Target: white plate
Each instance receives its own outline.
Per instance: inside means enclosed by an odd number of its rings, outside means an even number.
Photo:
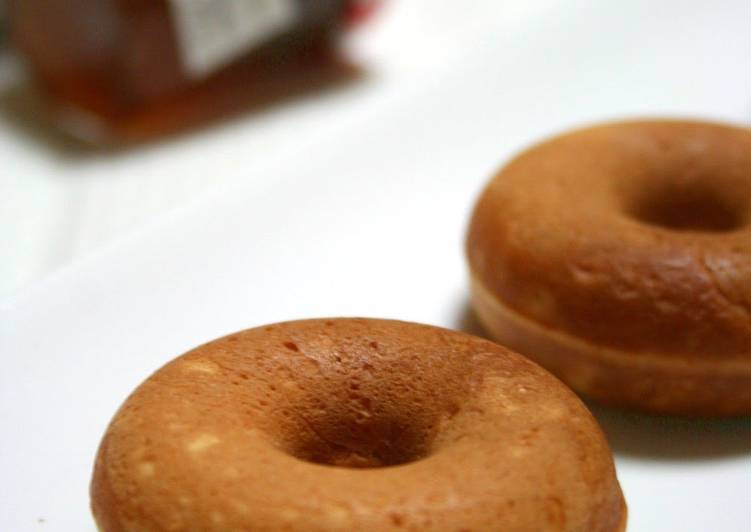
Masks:
[[[462,237],[471,203],[492,169],[526,143],[558,130],[594,120],[658,113],[746,121],[751,115],[751,69],[747,68],[751,37],[748,27],[751,9],[746,0],[724,1],[721,9],[702,2],[571,2],[547,10],[525,23],[480,40],[474,55],[452,61],[443,72],[386,104],[366,110],[335,139],[290,156],[286,164],[266,168],[267,184],[233,186],[138,232],[6,303],[0,316],[0,428],[0,530],[93,530],[86,488],[97,443],[114,410],[134,386],[165,361],[198,344],[228,332],[268,322],[314,316],[357,315],[391,317],[456,327],[466,324],[466,292]],[[648,419],[597,410],[616,450],[618,470],[630,507],[630,531],[746,531],[751,515],[751,426],[748,422],[694,422]]]

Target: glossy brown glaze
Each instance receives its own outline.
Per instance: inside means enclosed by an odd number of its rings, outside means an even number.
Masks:
[[[521,154],[498,173],[478,200],[468,232],[467,252],[474,285],[474,304],[482,321],[496,339],[544,364],[578,391],[603,401],[660,412],[711,415],[751,413],[751,130],[706,123],[674,121],[643,121],[609,124],[578,131],[549,140]]]
[[[290,322],[241,332],[204,345],[167,364],[139,387],[118,411],[101,444],[91,488],[93,510],[101,530],[468,530],[612,532],[624,529],[626,513],[608,446],[596,422],[574,394],[540,367],[498,345],[464,334],[427,326],[386,320],[336,319]]]

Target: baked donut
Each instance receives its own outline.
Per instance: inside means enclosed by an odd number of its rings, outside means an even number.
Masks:
[[[611,532],[625,528],[626,510],[608,446],[596,422],[575,395],[541,367],[493,343],[458,332],[404,322],[363,319],[332,319],[290,322],[248,330],[208,343],[170,362],[145,381],[124,403],[109,426],[98,451],[91,488],[93,513],[102,531],[193,530],[309,530],[470,530]]]
[[[471,276],[473,308],[491,337],[542,364],[578,392],[602,402],[659,413],[698,415],[739,415],[751,412],[751,130],[702,122],[658,120],[606,124],[566,134],[537,145],[515,158],[492,179],[475,206],[469,227],[466,248]]]

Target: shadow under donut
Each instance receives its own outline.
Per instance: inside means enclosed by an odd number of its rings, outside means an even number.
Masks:
[[[614,452],[619,455],[657,460],[697,460],[714,459],[751,453],[751,418],[729,418],[721,419],[657,416],[625,411],[593,404],[588,402],[587,405],[600,423]]]

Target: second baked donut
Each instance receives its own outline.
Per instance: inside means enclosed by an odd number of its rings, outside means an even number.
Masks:
[[[656,412],[699,415],[751,414],[751,140],[751,130],[711,123],[659,120],[607,124],[570,133],[535,146],[514,159],[491,180],[475,207],[467,238],[467,251],[472,281],[472,303],[481,321],[494,338],[544,365],[577,391],[604,402]]]
[[[245,331],[208,343],[172,361],[145,381],[126,401],[110,425],[99,450],[91,488],[93,511],[101,531],[113,532],[153,530],[370,531],[401,530],[446,531],[466,530],[616,532],[625,529],[626,509],[606,441],[591,415],[572,392],[536,364],[491,342],[449,330],[397,321],[358,319],[321,319],[278,324]]]

